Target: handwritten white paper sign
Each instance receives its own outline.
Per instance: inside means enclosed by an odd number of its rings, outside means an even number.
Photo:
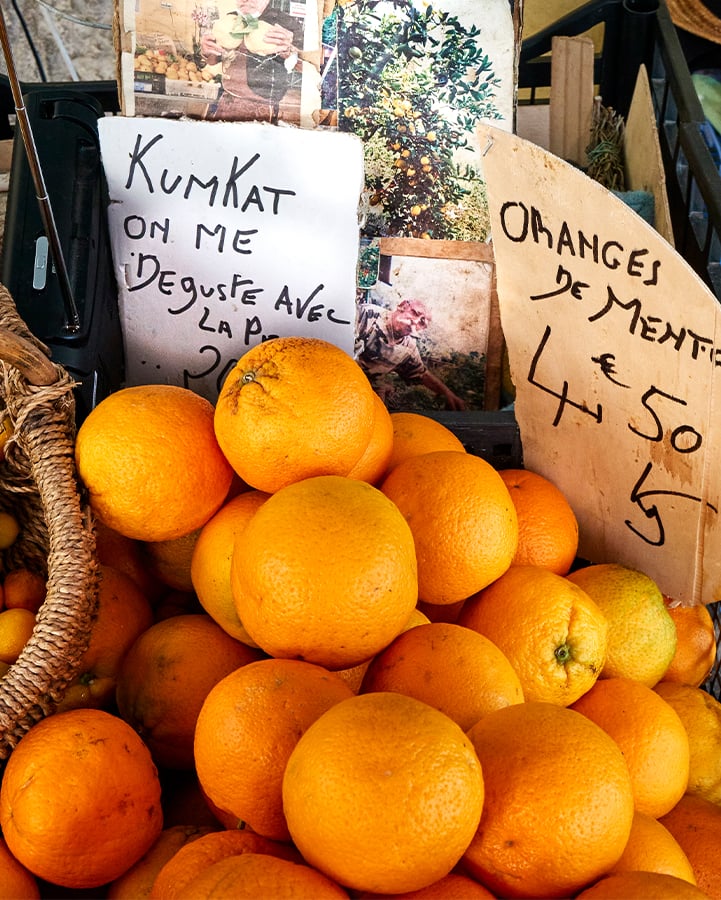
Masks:
[[[515,410],[521,433],[526,467],[550,478],[568,497],[580,522],[580,555],[593,562],[618,562],[648,573],[668,595],[687,604],[721,600],[721,411],[718,404],[721,379],[721,305],[688,264],[637,214],[585,174],[535,145],[497,129],[483,127],[479,132],[491,212],[500,311],[517,396]]]
[[[99,122],[102,157],[110,196],[109,221],[127,363],[126,383],[171,383],[184,385],[214,401],[229,369],[248,348],[274,335],[316,336],[328,340],[352,355],[355,329],[355,289],[359,239],[358,206],[363,180],[362,144],[353,136],[259,124],[111,117]]]

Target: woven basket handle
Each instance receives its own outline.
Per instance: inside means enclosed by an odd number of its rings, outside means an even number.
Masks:
[[[52,384],[58,379],[58,373],[56,367],[46,355],[32,342],[6,328],[0,328],[0,359],[15,366],[21,373],[27,382],[36,386],[47,386]]]

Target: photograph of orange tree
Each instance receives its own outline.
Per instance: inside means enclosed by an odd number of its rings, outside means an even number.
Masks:
[[[487,202],[473,133],[480,120],[510,128],[512,123],[514,30],[508,1],[484,4],[481,24],[477,3],[446,0],[446,7],[406,0],[353,0],[337,3],[324,25],[324,42],[334,41],[336,50],[328,64],[336,63],[332,79],[324,72],[324,85],[337,85],[338,129],[356,134],[363,140],[365,153],[364,234],[369,237],[388,236],[450,240],[480,241],[488,238]]]

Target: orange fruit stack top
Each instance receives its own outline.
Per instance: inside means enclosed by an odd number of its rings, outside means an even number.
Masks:
[[[561,575],[568,574],[576,557],[579,535],[577,519],[565,495],[550,481],[540,474],[521,469],[506,469],[498,471],[511,495],[518,517],[519,534],[517,550],[513,560],[513,565],[539,565]]]
[[[213,430],[214,408],[210,402],[186,388],[162,384],[124,388],[104,398],[89,414],[78,429],[75,451],[78,474],[87,489],[91,508],[105,524],[128,537],[144,541],[162,541],[180,537],[200,527],[223,503],[231,484],[233,470],[218,446]]]
[[[329,342],[314,338],[280,337],[256,345],[244,354],[225,380],[215,407],[214,424],[218,442],[234,470],[251,487],[270,493],[301,479],[326,474],[347,476],[362,457],[372,437],[376,412],[374,393],[364,372],[350,356]]]
[[[482,633],[500,648],[518,674],[526,699],[552,702],[565,706],[571,704],[589,689],[600,675],[606,657],[607,625],[604,615],[587,594],[565,578],[539,566],[511,566],[504,574],[482,591],[467,600],[461,611],[458,623]]]
[[[292,840],[307,862],[345,887],[379,893],[397,893],[423,888],[451,872],[477,829],[483,805],[483,778],[479,761],[462,729],[446,715],[411,697],[391,692],[378,692],[354,696],[333,706],[305,731],[291,754],[283,777],[283,806]]]
[[[677,712],[652,689],[641,683],[625,678],[604,678],[596,682],[593,687],[573,704],[573,708],[593,721],[613,738],[622,750],[631,776],[636,810],[657,818],[668,812],[686,792],[689,779],[690,752],[688,735]]]
[[[488,711],[515,703],[522,703],[524,698],[520,680],[508,659],[494,643],[475,630],[451,623],[430,623],[407,630],[370,661],[361,685],[361,693],[376,691],[394,691],[414,697],[444,712],[466,731]]]
[[[463,856],[462,867],[500,897],[567,898],[607,872],[619,860],[631,833],[634,805],[630,776],[620,748],[602,729],[578,712],[554,704],[530,701],[488,713],[468,732],[481,764],[486,790],[484,806],[479,828]]]
[[[386,475],[406,458],[440,450],[454,450],[465,453],[464,445],[454,432],[437,420],[421,413],[409,412],[392,412],[390,415],[393,435],[392,450],[387,462]]]
[[[333,669],[348,668],[370,658],[401,632],[417,602],[417,582],[415,549],[411,531],[398,508],[378,489],[360,480],[329,475],[307,478],[277,491],[264,502],[252,517],[235,546],[231,568],[231,585],[238,615],[251,638],[269,655],[304,659]]]
[[[336,674],[305,661],[270,658],[249,663],[222,679],[208,693],[197,720],[194,743],[195,765],[201,787],[210,800],[220,808],[232,813],[256,832],[271,839],[285,840],[289,837],[281,800],[281,787],[284,768],[297,740],[320,715],[335,704],[353,695],[350,687]]]
[[[583,589],[598,605],[608,621],[608,642],[606,662],[602,673],[603,677],[627,677],[653,687],[664,675],[675,653],[677,642],[676,628],[657,584],[644,573],[620,564],[607,563],[591,565],[574,570],[565,577]]]
[[[496,470],[487,461],[462,451],[446,450],[412,456],[397,464],[381,484],[381,489],[400,510],[412,530],[418,561],[418,598],[425,602],[444,605],[461,601],[485,587],[507,570],[515,554],[518,537],[517,515],[507,488]]]
[[[710,673],[716,659],[717,643],[713,619],[708,607],[702,604],[691,606],[676,605],[669,597],[663,596],[666,607],[676,626],[677,640],[676,651],[661,680],[685,684],[695,687],[702,685]]]
[[[11,853],[36,876],[57,885],[74,889],[99,887],[117,878],[140,859],[158,839],[162,829],[159,779],[149,751],[135,731],[119,717],[102,710],[80,709],[51,715],[37,723],[23,736],[8,760],[0,788],[0,826]]]

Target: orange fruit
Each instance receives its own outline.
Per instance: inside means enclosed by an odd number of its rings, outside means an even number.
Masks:
[[[633,816],[633,793],[628,769],[618,745],[596,724],[573,710],[550,703],[531,701],[489,712],[468,731],[482,768],[486,794],[480,825],[463,856],[462,869],[502,897],[568,897],[608,871],[619,859],[629,838]]]
[[[201,836],[197,840],[178,848],[174,855],[167,860],[158,872],[151,887],[150,897],[154,900],[176,900],[192,880],[205,869],[217,862],[230,856],[237,856],[247,853],[268,854],[295,861],[300,861],[300,857],[296,850],[289,845],[275,842],[254,833],[248,829],[211,832]]]
[[[620,859],[610,871],[614,873],[641,871],[656,872],[675,876],[695,885],[696,881],[690,861],[674,837],[657,819],[645,813],[636,810],[633,818],[630,836]]]
[[[236,472],[250,486],[270,493],[301,479],[321,475],[348,475],[364,454],[373,433],[375,410],[374,393],[367,378],[355,360],[333,344],[317,338],[280,337],[256,345],[242,356],[223,384],[215,407],[215,430],[219,444]]]
[[[646,574],[619,564],[610,563],[590,565],[573,571],[566,577],[584,590],[598,605],[608,620],[608,639],[607,656],[601,677],[627,677],[652,687],[662,678],[674,655],[677,642],[676,628],[657,584]]]
[[[40,889],[36,877],[12,855],[5,841],[0,837],[0,896],[9,900],[38,900],[41,896]]]
[[[691,606],[676,605],[671,599],[664,595],[665,605],[676,626],[677,640],[676,651],[661,680],[699,687],[704,683],[709,675],[716,660],[717,642],[714,626],[714,622],[708,607],[702,604]]]
[[[14,568],[5,574],[2,585],[5,609],[22,608],[37,613],[45,599],[46,593],[46,579],[39,573],[26,568]]]
[[[452,872],[430,885],[413,891],[396,894],[386,894],[364,893],[355,895],[358,900],[403,900],[494,900],[494,895],[478,882],[463,874]]]
[[[0,610],[0,662],[12,664],[16,661],[32,633],[36,622],[36,615],[31,610],[21,607]]]
[[[167,592],[167,586],[163,584],[151,573],[144,549],[144,543],[123,535],[96,519],[94,523],[96,542],[96,552],[98,561],[130,576],[153,605],[163,595]]]
[[[334,669],[348,668],[368,659],[400,633],[417,602],[417,575],[415,549],[411,531],[397,507],[379,490],[363,481],[337,476],[318,476],[297,482],[276,492],[257,510],[235,545],[231,567],[231,585],[238,615],[252,639],[269,655],[302,659]]]
[[[370,659],[347,669],[339,669],[334,671],[350,686],[354,693],[359,693],[363,678],[371,661]],[[430,621],[426,615],[416,607],[412,612],[401,633],[422,624],[429,624]]]
[[[107,708],[114,698],[119,671],[124,657],[138,636],[153,624],[153,611],[149,601],[133,579],[128,575],[107,565],[100,565],[97,614],[92,627],[89,644],[80,662],[79,674],[67,690],[59,706],[60,710],[82,707]]]
[[[657,818],[668,812],[684,794],[688,785],[690,756],[688,736],[681,720],[675,710],[650,688],[642,683],[624,678],[611,678],[600,680],[586,693],[573,704],[573,708],[595,722],[617,742],[626,759],[632,782],[636,810]]]
[[[263,659],[243,666],[220,681],[208,693],[197,720],[194,749],[197,774],[203,790],[213,803],[236,816],[259,834],[277,840],[288,840],[289,836],[282,805],[281,792],[283,772],[289,756],[300,736],[327,709],[352,695],[350,687],[338,676],[319,666],[299,660]]]
[[[214,408],[208,400],[183,387],[165,384],[125,387],[105,397],[82,422],[77,434],[75,452],[79,476],[87,490],[91,508],[105,524],[128,537],[143,541],[162,541],[180,537],[202,526],[224,501],[232,482],[232,470],[217,444],[213,428]]]
[[[348,477],[355,478],[375,485],[386,472],[393,448],[393,422],[390,414],[385,404],[378,395],[374,393],[374,409],[373,428],[370,440],[362,456],[348,473]]]
[[[563,577],[539,566],[513,566],[487,588],[467,600],[459,617],[459,623],[483,634],[500,648],[519,677],[526,700],[548,701],[564,706],[571,704],[594,684],[604,664],[606,651],[607,627],[604,615],[586,593]]]
[[[567,574],[575,560],[578,547],[578,524],[575,514],[563,492],[544,476],[524,469],[499,470],[499,474],[506,485],[517,512],[519,533],[517,550],[513,560],[513,565],[536,565],[546,568],[559,575]]]
[[[450,623],[429,623],[404,632],[370,661],[361,686],[361,693],[380,691],[395,691],[420,700],[445,713],[466,731],[488,711],[525,700],[517,673],[501,650],[486,637],[472,629]]]
[[[168,860],[174,856],[182,847],[210,832],[210,827],[198,827],[194,825],[175,825],[164,829],[150,849],[140,859],[118,878],[109,885],[104,896],[110,900],[141,900],[150,896],[151,889],[158,873]]]
[[[692,865],[697,886],[714,900],[721,898],[721,857],[718,852],[721,841],[721,807],[702,797],[695,795],[686,794],[679,801],[660,821],[669,831],[681,846]]]
[[[436,419],[424,414],[411,412],[392,412],[393,440],[392,451],[385,470],[389,472],[402,461],[410,457],[441,450],[452,450],[466,452],[462,442],[453,431]]]
[[[240,494],[225,503],[201,529],[193,553],[190,570],[193,587],[200,603],[207,613],[231,636],[252,646],[256,646],[238,617],[231,588],[231,563],[235,541],[257,510],[270,495],[260,491],[251,490]]]
[[[418,561],[418,599],[428,603],[453,604],[482,589],[506,571],[515,553],[518,535],[517,516],[507,488],[496,470],[485,460],[464,452],[448,450],[410,457],[397,465],[383,481],[381,489],[397,506],[408,522],[415,542]]]
[[[25,733],[8,760],[0,787],[0,827],[11,853],[37,877],[67,888],[93,888],[113,881],[135,864],[152,846],[162,831],[159,778],[149,751],[135,731],[120,718],[100,709],[77,709],[44,718]]]
[[[191,576],[191,561],[195,545],[201,529],[195,529],[187,534],[164,541],[143,542],[142,547],[151,575],[167,587],[181,592],[193,592],[193,586]]]
[[[636,871],[612,874],[601,879],[593,885],[576,895],[576,900],[636,900],[708,900],[708,895],[694,885],[673,875],[646,871]]]
[[[696,794],[721,806],[721,702],[702,688],[662,681],[654,687],[655,692],[675,710],[682,722],[689,737],[690,754],[689,777],[687,793]]]
[[[156,623],[140,634],[125,656],[117,678],[116,701],[119,714],[143,737],[158,767],[192,769],[194,765],[193,744],[196,721],[207,694],[220,680],[240,667],[261,657],[260,651],[253,649],[231,637],[206,614],[187,614],[172,617]]]
[[[305,731],[290,756],[283,779],[283,806],[292,840],[307,862],[334,880],[354,890],[393,894],[423,888],[451,872],[477,829],[483,805],[483,776],[476,754],[462,729],[446,715],[414,698],[390,691],[353,696],[333,706]]]
[[[257,853],[247,853],[240,855],[227,857],[201,871],[177,896],[179,900],[210,900],[214,898],[227,898],[231,900],[257,900],[261,898],[309,900],[341,900],[348,897],[348,893],[320,872],[300,862],[294,862],[270,855]]]

